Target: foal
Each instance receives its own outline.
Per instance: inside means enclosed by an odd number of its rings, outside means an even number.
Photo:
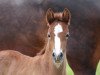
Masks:
[[[43,55],[39,55],[34,57],[30,57],[22,54],[16,51],[9,50],[5,51],[1,51],[0,54],[0,75],[66,75],[66,48],[67,44],[66,42],[68,37],[68,33],[69,31],[68,26],[70,22],[70,11],[69,13],[68,9],[63,9],[65,10],[61,13],[55,13],[50,9],[49,8],[46,14],[46,20],[48,27],[49,25],[48,33],[47,44],[46,42],[45,53]]]

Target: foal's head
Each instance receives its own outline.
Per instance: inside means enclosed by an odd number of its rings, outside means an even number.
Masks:
[[[50,9],[49,8],[46,14],[46,19],[48,27],[49,25],[48,34],[48,40],[49,50],[52,50],[52,54],[53,62],[56,66],[58,68],[62,63],[64,59],[65,56],[66,58],[66,52],[67,40],[69,35],[69,31],[68,27],[70,23],[70,19],[71,17],[70,13],[68,9],[64,9],[64,11],[60,13],[55,13]]]

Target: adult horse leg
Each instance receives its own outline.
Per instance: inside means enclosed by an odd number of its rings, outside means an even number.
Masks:
[[[91,62],[86,62],[84,63],[76,59],[72,59],[71,57],[68,57],[68,59],[69,61],[68,62],[69,62],[69,64],[73,70],[75,75],[95,75],[96,71],[97,64],[98,62],[94,62],[95,64],[94,67]],[[89,61],[91,61],[90,59]],[[71,59],[71,60],[70,59]],[[73,64],[74,63],[74,64]]]
[[[95,51],[93,57],[91,61],[93,66],[96,67],[97,67],[98,64],[100,59],[100,35],[99,34],[100,30],[98,31],[97,29],[96,40],[97,42]]]

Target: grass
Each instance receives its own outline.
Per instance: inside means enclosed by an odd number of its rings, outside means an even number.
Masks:
[[[71,69],[67,63],[67,75],[74,75],[73,71]]]
[[[97,68],[96,75],[100,75],[100,63],[99,63]]]
[[[74,75],[73,71],[71,69],[67,63],[67,75]],[[99,63],[97,68],[96,75],[100,75],[100,63]]]

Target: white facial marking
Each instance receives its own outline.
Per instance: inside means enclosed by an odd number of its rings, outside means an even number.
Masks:
[[[59,33],[63,32],[62,26],[59,24],[57,26],[56,25],[54,29],[55,39],[54,37],[55,45],[55,49],[54,50],[57,55],[61,52],[61,48],[59,47],[61,47],[61,43],[60,39],[58,35]]]

